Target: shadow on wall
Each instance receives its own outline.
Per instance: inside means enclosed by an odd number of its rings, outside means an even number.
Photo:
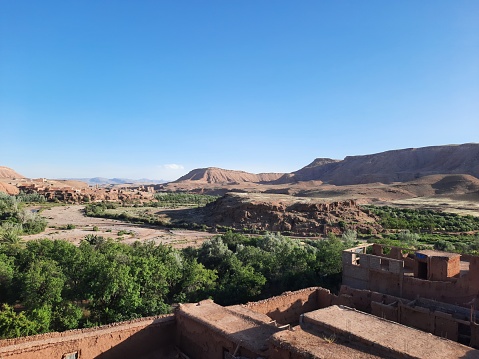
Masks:
[[[120,343],[115,345],[110,349],[95,357],[95,359],[127,359],[132,358],[139,359],[176,358],[175,341],[175,333],[176,331],[173,325],[170,325],[166,331],[165,327],[153,324],[128,337],[128,338]],[[119,334],[111,334],[114,336]]]
[[[470,352],[466,354],[465,355],[458,358],[459,359],[478,359],[479,357],[478,353]]]
[[[317,293],[313,292],[312,298],[308,298],[306,301],[299,299],[294,302],[288,307],[283,310],[281,310],[278,308],[272,312],[267,313],[267,315],[281,325],[289,324],[293,326],[299,324],[299,318],[301,314],[315,310],[319,308],[316,298],[316,294]]]

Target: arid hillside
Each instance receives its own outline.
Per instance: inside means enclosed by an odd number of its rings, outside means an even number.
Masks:
[[[190,181],[196,181],[204,183],[222,183],[226,184],[237,183],[250,182],[254,183],[269,182],[275,181],[284,175],[283,173],[265,173],[255,174],[242,171],[228,170],[212,167],[204,168],[196,169],[191,171],[174,182],[174,183]]]
[[[0,182],[0,192],[2,192],[6,193],[10,195],[15,195],[19,193],[19,189],[17,187],[7,183]]]
[[[1,166],[0,167],[0,178],[9,178],[7,179],[13,178],[23,178],[25,177],[21,175],[16,172],[12,169],[7,167]]]
[[[230,184],[253,183],[272,185],[282,185],[310,181],[316,181],[315,186],[319,182],[340,186],[347,185],[381,183],[387,184],[412,181],[426,176],[435,175],[464,174],[479,178],[479,144],[469,143],[470,144],[437,146],[393,150],[374,154],[358,156],[349,156],[342,160],[337,160],[326,158],[318,158],[308,165],[297,171],[285,174],[271,173],[254,174],[240,171],[235,171],[216,168],[208,168],[196,169],[184,176],[173,182],[176,188],[182,188],[177,184],[183,184],[189,189],[207,184],[217,184],[226,185]]]
[[[379,182],[387,183],[411,181],[425,176],[439,174],[466,174],[479,177],[479,144],[469,143],[470,144],[423,147],[388,151],[380,153],[360,156],[349,156],[341,161],[326,159],[318,159],[309,165],[278,180],[279,183],[314,180],[320,180],[326,183],[338,185],[363,184]]]

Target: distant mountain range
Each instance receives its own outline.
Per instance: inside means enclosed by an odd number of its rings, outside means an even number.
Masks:
[[[101,185],[111,185],[132,184],[160,184],[168,182],[164,180],[155,180],[143,178],[141,179],[114,178],[93,177],[95,178],[68,178],[68,180],[75,180],[85,182],[90,186]]]
[[[265,173],[255,174],[242,171],[228,170],[214,167],[195,169],[169,184],[173,186],[187,184],[197,187],[206,184],[220,185],[250,183],[254,184],[285,185],[308,181],[315,181],[339,186],[374,183],[390,184],[397,182],[406,182],[433,175],[468,175],[479,178],[479,143],[468,143],[466,144],[423,147],[394,150],[374,154],[355,156],[349,156],[342,160],[338,160],[326,158],[318,158],[306,166],[292,173]],[[169,182],[164,180],[113,178],[94,177],[96,178],[70,178],[68,179],[82,181],[90,185],[154,184],[161,184]],[[8,167],[0,167],[0,179],[16,178],[20,179],[24,177]]]
[[[273,173],[254,174],[241,171],[226,170],[212,167],[193,170],[172,183],[182,183],[189,182],[226,184],[224,183],[243,183],[247,182],[267,184],[282,184],[295,183],[303,181],[318,181],[335,185],[349,185],[373,183],[377,182],[386,184],[411,181],[426,176],[441,174],[461,174],[470,175],[479,178],[479,144],[475,143],[468,144],[435,146],[394,150],[374,154],[357,156],[349,156],[342,160],[337,160],[326,158],[317,158],[310,164],[295,172],[283,174]]]

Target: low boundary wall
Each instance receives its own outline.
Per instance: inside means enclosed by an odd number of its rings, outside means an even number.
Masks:
[[[174,314],[157,317],[143,318],[136,320],[108,325],[97,328],[80,329],[58,333],[50,333],[0,341],[0,358],[17,359],[60,359],[67,358],[90,359],[139,358],[137,359],[167,358],[174,351],[175,331],[176,324]]]

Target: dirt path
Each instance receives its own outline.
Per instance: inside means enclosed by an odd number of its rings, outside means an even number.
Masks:
[[[47,230],[40,234],[23,236],[23,240],[33,240],[42,238],[55,239],[62,239],[77,244],[88,234],[92,234],[108,238],[119,239],[124,243],[132,243],[136,241],[153,241],[158,244],[161,243],[171,245],[176,248],[183,248],[189,246],[198,246],[206,240],[214,236],[212,233],[186,230],[173,230],[124,222],[118,220],[88,217],[83,214],[84,205],[70,205],[68,206],[59,206],[44,210],[41,215],[47,219],[48,225]],[[59,229],[70,224],[75,226],[75,229]],[[98,231],[93,231],[94,227],[98,227]]]

